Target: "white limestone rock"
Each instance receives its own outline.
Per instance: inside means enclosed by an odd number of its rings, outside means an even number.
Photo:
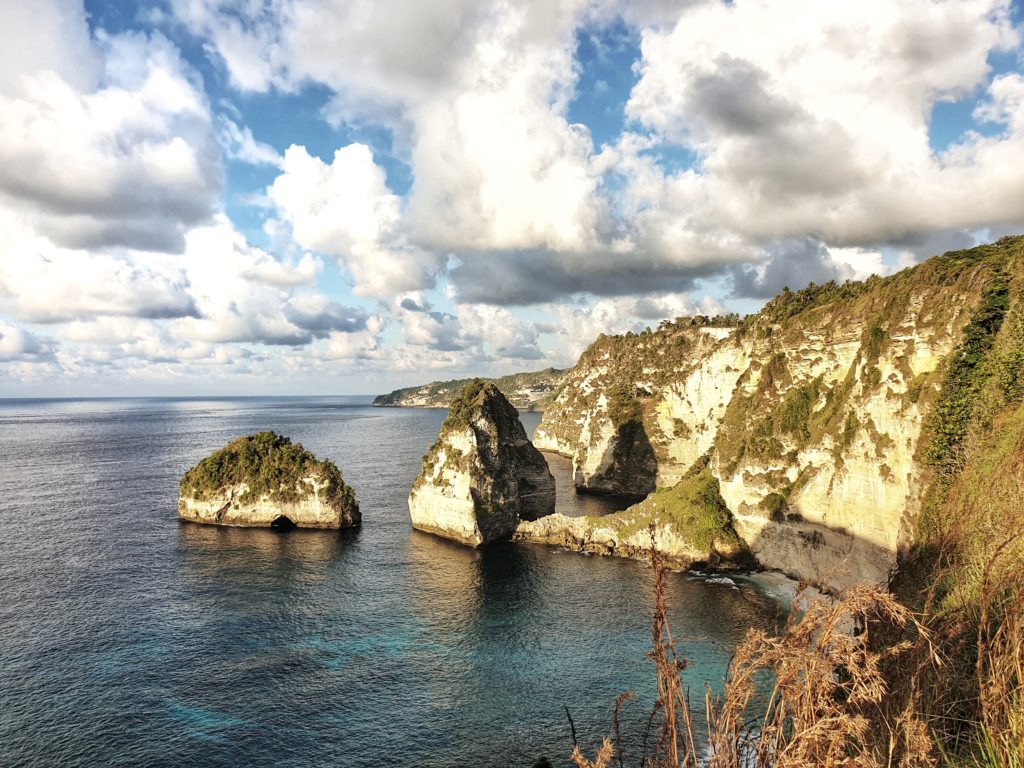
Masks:
[[[554,480],[543,457],[528,439],[516,411],[494,384],[477,379],[465,385],[453,403],[438,439],[425,456],[421,473],[414,484],[408,499],[412,527],[474,546],[510,539],[520,521],[534,519],[554,512],[555,487]]]
[[[361,513],[353,491],[344,481],[338,468],[331,461],[319,461],[300,445],[272,432],[263,432],[236,439],[186,472],[180,483],[179,517],[187,521],[228,526],[333,529],[356,526],[361,523]]]

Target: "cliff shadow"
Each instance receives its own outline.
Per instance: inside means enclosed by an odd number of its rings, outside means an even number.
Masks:
[[[897,553],[875,542],[846,530],[794,517],[783,520],[767,520],[759,530],[752,530],[752,522],[749,517],[744,521],[734,515],[734,526],[750,547],[751,552],[762,567],[781,572],[790,578],[841,593],[860,582],[888,585],[897,561]]]
[[[575,486],[573,464],[571,457],[552,452],[541,451],[555,480],[555,512],[570,517],[601,516],[623,510],[636,501],[633,497],[588,492]]]
[[[659,464],[657,456],[641,417],[637,415],[622,422],[617,428],[615,439],[608,443],[598,465],[598,469],[587,477],[580,468],[575,471],[574,481],[577,492],[617,496],[636,501],[644,498],[655,490]]]

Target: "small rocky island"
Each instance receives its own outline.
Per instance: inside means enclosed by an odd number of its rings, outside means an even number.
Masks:
[[[189,521],[210,524],[251,527],[335,529],[360,525],[361,520],[359,506],[352,489],[345,483],[337,466],[328,460],[320,461],[310,452],[288,438],[271,431],[266,431],[233,440],[186,472],[180,482],[179,517]]]
[[[531,520],[554,513],[555,482],[542,455],[529,440],[516,410],[493,383],[477,379],[464,385],[453,402],[438,439],[423,458],[423,468],[410,493],[409,506],[413,527],[473,546],[510,539],[521,520]]]

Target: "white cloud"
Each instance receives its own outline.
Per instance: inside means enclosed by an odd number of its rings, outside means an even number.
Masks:
[[[1019,44],[1006,0],[817,3],[812,0],[790,0],[785,3],[743,0],[732,4],[706,3],[685,10],[673,28],[643,32],[641,75],[628,104],[627,113],[661,140],[686,146],[700,157],[700,173],[665,175],[664,184],[685,188],[700,215],[716,229],[758,243],[814,235],[835,246],[871,244],[940,228],[977,226],[1020,217],[1021,178],[1004,172],[1006,162],[1024,163],[1024,135],[1006,114],[1009,94],[992,96],[1008,132],[994,140],[974,140],[936,157],[929,144],[929,119],[934,103],[964,98],[987,83],[989,53]]]
[[[247,126],[241,126],[226,116],[221,114],[217,119],[218,130],[217,139],[229,158],[253,165],[263,165],[277,167],[281,167],[283,160],[280,154],[270,145],[255,139],[251,129]]]
[[[32,362],[49,361],[53,356],[54,349],[51,342],[42,340],[23,328],[4,321],[0,318],[0,362],[8,363],[13,361]]]
[[[27,322],[50,323],[85,317],[108,315],[129,315],[139,317],[178,317],[197,313],[184,270],[172,262],[148,254],[120,255],[87,252],[54,246],[45,238],[34,233],[14,216],[0,208],[0,308]]]
[[[209,218],[217,206],[221,185],[220,157],[211,138],[208,105],[194,73],[184,64],[176,48],[160,34],[100,36],[90,51],[103,62],[102,74],[93,85],[82,83],[82,78],[65,79],[67,66],[22,71],[0,95],[0,204],[19,210],[37,230],[59,244],[74,247],[100,247],[118,245],[169,251],[182,247],[184,230]],[[64,41],[55,38],[49,43],[65,57],[75,51],[62,49]],[[35,18],[24,32],[31,35],[40,20]],[[40,65],[30,58],[24,66]]]
[[[0,3],[0,94],[8,94],[20,90],[22,78],[30,73],[51,72],[80,91],[94,88],[101,74],[103,64],[90,39],[84,5],[77,0],[34,0],[30,2],[11,1]]]
[[[564,303],[554,304],[545,308],[557,319],[551,329],[560,340],[556,362],[561,365],[573,366],[580,355],[601,333],[609,335],[640,331],[649,326],[656,326],[660,320],[695,314],[715,315],[722,313],[722,308],[709,299],[705,299],[700,305],[694,303],[688,296],[680,294],[666,294],[659,296],[610,298],[573,305]]]
[[[375,163],[370,149],[364,144],[352,144],[336,151],[330,166],[309,154],[304,147],[292,146],[285,152],[282,172],[268,190],[268,195],[302,247],[336,256],[351,273],[356,294],[387,299],[398,293],[432,287],[441,258],[409,244],[404,231],[400,199],[388,189],[384,170]]]
[[[193,229],[187,234],[185,251],[179,260],[188,277],[191,294],[195,300],[198,315],[174,321],[170,326],[177,336],[212,343],[241,342],[260,342],[268,344],[301,345],[309,342],[314,335],[287,317],[285,311],[292,296],[291,287],[304,283],[316,273],[310,258],[291,265],[275,260],[269,253],[251,245],[232,226],[225,216],[219,214],[211,225]]]
[[[457,307],[458,316],[467,336],[475,341],[481,348],[480,357],[486,356],[503,361],[531,361],[544,359],[545,354],[539,346],[538,332],[534,324],[525,322],[503,307],[483,304],[464,304]]]

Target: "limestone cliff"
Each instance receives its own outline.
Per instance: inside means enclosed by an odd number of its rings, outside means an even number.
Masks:
[[[933,413],[980,316],[987,316],[992,296],[1009,273],[1021,273],[1024,238],[1005,238],[997,244],[944,255],[889,277],[782,293],[757,314],[729,325],[700,318],[663,323],[659,330],[617,337],[601,337],[581,356],[535,434],[536,446],[572,457],[576,484],[580,490],[639,495],[674,486],[699,458],[706,455],[736,529],[762,564],[842,588],[859,579],[884,580],[900,547],[908,543],[921,502],[934,473],[924,453],[929,434],[946,427]]]
[[[540,371],[516,373],[494,379],[482,379],[493,382],[515,408],[521,411],[541,411],[550,404],[567,371],[553,368],[548,368]],[[377,407],[423,407],[448,408],[459,392],[471,379],[433,382],[425,385],[395,390],[389,394],[377,396],[372,404]]]
[[[339,528],[360,525],[361,515],[353,490],[346,485],[338,468],[331,461],[319,461],[308,451],[284,437],[269,431],[235,439],[185,473],[180,483],[179,517],[194,522],[234,526],[261,527]]]
[[[413,527],[475,546],[509,539],[520,521],[532,519],[554,512],[555,482],[543,457],[528,439],[517,412],[493,383],[478,379],[468,383],[460,390],[441,429],[439,437],[423,459],[423,468],[410,493],[409,506]]]

